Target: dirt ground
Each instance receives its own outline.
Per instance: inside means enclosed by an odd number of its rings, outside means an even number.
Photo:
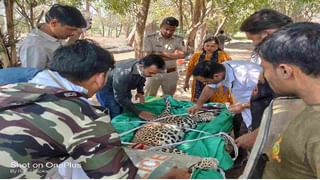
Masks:
[[[250,57],[253,47],[250,41],[246,40],[232,40],[231,42],[225,45],[225,51],[230,55],[233,60],[248,60]],[[124,47],[128,46],[126,44],[126,39],[124,38],[109,38],[97,37],[91,36],[93,37],[87,37],[96,41],[103,47],[107,48],[113,46]],[[179,75],[179,78],[177,90],[174,96],[176,99],[181,100],[190,100],[191,94],[190,90],[186,92],[182,88],[184,83],[185,75],[185,66],[182,66],[182,71]],[[130,58],[134,58],[134,53],[132,50],[131,52],[119,53],[115,53],[114,56],[116,61],[122,61]],[[158,94],[158,95],[162,95],[162,94],[161,90]]]

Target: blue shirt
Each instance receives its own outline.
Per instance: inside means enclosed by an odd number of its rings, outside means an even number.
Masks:
[[[12,68],[8,68],[2,69],[0,71],[0,85],[17,83],[22,82],[27,82],[32,79],[35,75],[41,71],[40,69],[36,68],[30,68],[14,67],[10,67]]]

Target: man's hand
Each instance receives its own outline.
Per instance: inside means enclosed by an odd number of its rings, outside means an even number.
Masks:
[[[235,114],[241,113],[241,112],[243,109],[242,104],[240,103],[232,105],[229,107],[229,111],[233,113],[237,113]]]
[[[189,89],[189,82],[185,82],[183,88],[186,93]]]
[[[201,106],[197,105],[195,105],[191,107],[188,109],[188,111],[190,114],[194,114],[200,110],[201,108]]]
[[[175,59],[179,59],[184,58],[184,52],[181,50],[176,49],[174,52],[170,52],[164,51],[161,52],[160,55],[161,56],[168,59],[172,60]]]
[[[143,94],[139,93],[138,92],[135,96],[135,100],[139,99],[139,102],[143,104],[144,102],[145,104],[145,98]]]
[[[253,146],[256,140],[256,139],[259,129],[257,129],[253,131],[243,135],[239,137],[235,140],[235,144],[236,143],[238,147],[241,147],[245,149],[251,149]]]
[[[139,143],[132,145],[132,149],[140,149],[145,150],[149,148],[149,147],[143,144]]]
[[[231,105],[228,110],[233,113],[238,114],[240,113],[245,109],[250,107],[249,103],[236,103],[238,104]]]
[[[181,168],[173,167],[168,173],[161,177],[161,179],[190,179],[191,177],[191,173],[188,168]]]
[[[82,33],[83,33],[81,28],[79,28],[73,32],[72,36],[71,36],[67,39],[67,43],[68,45],[72,44],[77,40],[79,39]]]
[[[155,119],[155,115],[150,112],[144,111],[143,111],[139,113],[139,117],[142,119],[147,120],[145,121],[150,121],[154,119]]]

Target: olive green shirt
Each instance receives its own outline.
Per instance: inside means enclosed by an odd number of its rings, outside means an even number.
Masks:
[[[281,133],[276,141],[273,146],[271,154],[268,154],[269,160],[266,165],[263,175],[263,178],[281,179],[285,178],[289,178],[291,179],[296,178],[300,179],[315,178],[320,178],[320,105],[309,105],[293,120],[289,124],[287,128]]]

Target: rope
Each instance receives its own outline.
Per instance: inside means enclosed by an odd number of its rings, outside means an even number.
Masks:
[[[223,169],[219,168],[217,170],[223,177],[223,179],[226,179],[225,173]]]
[[[137,143],[135,143],[127,142],[121,141],[121,144],[126,145],[133,145]]]
[[[126,135],[144,126],[144,124],[140,126],[139,126],[128,131],[124,132],[120,134],[119,133],[119,137],[125,136]]]
[[[120,124],[124,124],[137,123],[143,123],[143,124],[147,122],[145,121],[132,121],[128,122],[114,122],[112,123]]]

